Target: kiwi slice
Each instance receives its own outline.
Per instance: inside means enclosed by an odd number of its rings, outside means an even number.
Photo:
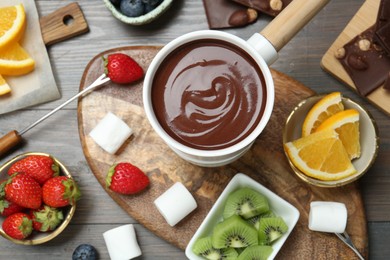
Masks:
[[[269,218],[261,218],[259,222],[259,244],[262,245],[269,245],[273,242],[279,238],[285,233],[287,232],[288,228],[288,227],[283,218],[279,217],[273,217]]]
[[[192,251],[196,254],[210,260],[232,260],[237,259],[238,254],[234,248],[218,249],[217,249],[212,246],[211,238],[210,236],[208,237],[199,238],[199,239],[195,241]]]
[[[256,229],[244,220],[238,215],[234,215],[226,219],[216,225],[213,231],[212,238],[212,243],[213,247],[218,249],[230,247],[234,248],[238,248],[245,247],[258,244],[258,233]]]
[[[276,217],[277,215],[273,212],[271,210],[260,215],[255,216],[251,218],[247,219],[247,222],[251,224],[258,230],[259,230],[260,223],[260,219],[263,218]]]
[[[266,260],[270,256],[273,251],[273,249],[271,246],[267,246],[255,245],[253,246],[247,247],[239,256],[237,259],[238,260]]]
[[[224,209],[223,216],[225,219],[235,214],[241,216],[246,219],[250,218],[254,216],[259,215],[268,211],[269,211],[269,206],[267,198],[253,189],[245,187],[246,188],[241,188],[231,193],[228,197]]]

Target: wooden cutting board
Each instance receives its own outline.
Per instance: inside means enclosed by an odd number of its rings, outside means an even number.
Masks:
[[[181,249],[185,249],[189,241],[226,185],[236,173],[241,172],[253,178],[298,208],[300,212],[300,218],[292,233],[279,253],[277,257],[291,259],[355,259],[354,253],[332,234],[313,232],[308,229],[309,203],[314,200],[343,202],[347,205],[349,223],[347,230],[356,246],[363,255],[368,255],[368,247],[367,224],[361,195],[357,183],[342,187],[328,189],[309,186],[296,177],[290,168],[283,152],[282,143],[282,129],[289,113],[301,100],[315,93],[295,80],[279,72],[272,70],[275,86],[276,95],[274,112],[267,126],[249,151],[239,160],[225,167],[211,168],[203,168],[189,164],[173,153],[151,128],[144,113],[142,103],[142,82],[129,86],[123,86],[110,83],[80,99],[78,103],[78,117],[79,131],[82,147],[88,163],[98,181],[105,189],[105,177],[110,165],[116,162],[131,162],[143,170],[150,177],[151,185],[146,191],[134,196],[124,196],[105,190],[127,213],[157,235]],[[194,196],[198,204],[198,208],[174,227],[169,226],[154,206],[153,201],[177,181],[182,182]],[[116,155],[110,155],[104,151],[87,135],[108,112],[112,112],[123,119],[134,131],[133,135],[120,149]],[[103,66],[101,56],[116,52],[123,52],[133,57],[146,70],[160,47],[150,46],[132,46],[108,50],[94,57],[85,69],[80,85],[80,91],[87,86],[103,73]]]
[[[374,24],[376,21],[380,0],[366,0],[358,11],[328,50],[322,58],[321,63],[322,68],[333,76],[352,89],[357,91],[355,85],[339,61],[334,56],[335,51],[342,47],[353,38]],[[388,115],[390,115],[390,91],[387,91],[381,87],[380,87],[374,91],[365,98]]]

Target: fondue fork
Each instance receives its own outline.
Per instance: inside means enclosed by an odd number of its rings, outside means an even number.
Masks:
[[[8,151],[12,148],[19,144],[22,140],[22,135],[24,134],[49,117],[65,106],[79,97],[84,95],[88,93],[98,87],[108,82],[110,80],[104,73],[98,77],[92,84],[85,88],[77,94],[48,113],[36,121],[19,132],[17,130],[13,130],[9,132],[5,135],[0,138],[0,156],[4,155]]]
[[[343,232],[345,233],[335,233],[337,237],[341,240],[349,247],[353,250],[353,252],[357,255],[359,259],[364,260],[363,256],[360,254],[358,250],[353,243],[347,232]]]

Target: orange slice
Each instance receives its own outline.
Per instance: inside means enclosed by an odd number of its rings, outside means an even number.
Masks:
[[[355,158],[359,158],[361,153],[360,144],[359,119],[359,112],[354,109],[350,109],[343,111],[339,112],[325,120],[315,131],[320,131],[326,129],[334,129],[338,133],[339,137],[343,144],[351,160]]]
[[[23,4],[17,4],[19,5],[4,7],[0,8],[0,50],[4,50],[7,47],[19,41],[23,35],[26,25],[26,17],[24,9]]]
[[[307,136],[315,131],[318,126],[324,121],[331,116],[339,112],[345,110],[342,101],[342,96],[340,92],[334,92],[325,96],[320,100],[311,108],[306,117],[303,123],[302,130],[302,135],[303,137]]]
[[[3,77],[0,74],[0,96],[3,95],[4,95],[11,92],[11,89]]]
[[[35,62],[23,48],[17,43],[15,43],[4,51],[0,51],[0,74],[5,75],[21,75],[26,74],[33,70],[35,66]]]
[[[332,129],[325,129],[327,130],[320,131],[294,141],[284,144],[284,147],[292,163],[302,172],[308,176],[321,180],[337,180],[345,178],[356,173],[356,170],[352,164],[344,147],[336,132]]]

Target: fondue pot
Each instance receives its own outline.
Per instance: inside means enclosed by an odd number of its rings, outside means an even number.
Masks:
[[[330,1],[328,0],[294,0],[259,33],[256,33],[246,41],[229,33],[213,30],[205,30],[192,32],[181,36],[175,39],[166,45],[160,50],[152,61],[148,69],[144,80],[143,97],[144,108],[148,119],[151,125],[156,132],[167,144],[175,153],[185,160],[196,165],[207,167],[215,167],[228,164],[238,159],[249,149],[256,139],[261,133],[269,120],[273,109],[274,101],[274,85],[271,73],[268,66],[272,64],[278,57],[278,51],[309,21]],[[205,149],[194,147],[185,143],[174,137],[163,127],[156,114],[156,108],[153,103],[153,92],[154,82],[162,66],[165,66],[164,61],[169,57],[175,56],[180,48],[194,42],[198,42],[203,40],[211,41],[222,41],[227,43],[231,46],[236,46],[240,53],[248,54],[254,61],[259,68],[265,87],[261,116],[249,133],[241,140],[229,146],[215,149]],[[196,76],[202,79],[202,74]]]

